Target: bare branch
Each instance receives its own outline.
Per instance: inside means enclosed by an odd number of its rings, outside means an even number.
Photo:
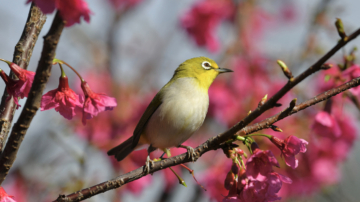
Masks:
[[[34,47],[37,40],[42,27],[46,20],[46,17],[33,3],[30,8],[29,14],[22,34],[19,41],[15,47],[13,62],[18,65],[23,69],[27,69],[32,53]],[[5,145],[5,144],[10,128],[16,108],[16,106],[12,97],[10,101],[5,101],[9,96],[5,88],[2,98],[0,108],[0,155]],[[10,74],[11,78],[17,78],[12,72]]]
[[[204,143],[195,148],[196,154],[199,156],[211,150],[216,150],[222,147],[224,142],[232,138],[238,134],[244,134],[243,128],[254,120],[267,110],[275,106],[278,100],[282,97],[300,82],[315,72],[320,70],[322,65],[342,47],[355,38],[360,34],[360,29],[359,29],[347,38],[342,40],[324,56],[300,75],[287,83],[286,85],[267,101],[234,126],[227,131],[217,136],[210,138]],[[143,166],[137,169],[113,179],[76,192],[68,195],[61,195],[54,201],[59,202],[70,202],[81,201],[96,195],[122,186],[123,185],[147,175],[143,171]],[[295,113],[312,105],[327,99],[343,91],[356,86],[360,85],[360,78],[356,78],[338,87],[330,90],[294,107],[291,111],[281,117],[282,118],[289,116],[291,112]],[[188,158],[186,153],[180,155],[165,159],[159,162],[155,162],[153,168],[149,171],[152,173],[173,166],[192,161]],[[275,123],[276,119],[272,121]],[[264,124],[266,124],[265,120]]]
[[[360,77],[358,77],[346,83],[322,93],[298,105],[294,106],[292,110],[290,111],[291,108],[289,107],[281,112],[275,115],[257,123],[250,126],[245,127],[242,131],[244,131],[244,134],[250,134],[263,129],[270,128],[272,124],[281,120],[291,115],[307,108],[318,103],[328,99],[331,97],[336,95],[344,91],[349,89],[360,85]]]
[[[50,29],[46,36],[44,38],[44,43],[42,52],[40,60],[37,68],[36,73],[33,84],[29,93],[28,98],[18,120],[14,125],[11,132],[10,136],[3,152],[0,159],[0,184],[4,181],[16,157],[17,152],[24,137],[29,127],[32,120],[40,106],[41,97],[46,84],[51,73],[52,62],[55,55],[55,51],[61,34],[64,27],[64,23],[58,13],[57,13]]]

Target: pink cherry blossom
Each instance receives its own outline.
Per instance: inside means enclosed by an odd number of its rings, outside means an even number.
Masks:
[[[258,181],[260,180],[254,180],[246,179],[241,181],[244,187],[240,194],[239,198],[244,202],[255,202],[274,201],[279,200],[282,198],[277,195],[282,186],[282,182],[289,183],[293,182],[288,178],[277,173],[273,172],[267,175],[266,180]]]
[[[228,0],[204,0],[194,5],[191,10],[186,13],[182,16],[181,21],[181,25],[185,28],[189,35],[193,37],[196,42],[198,46],[206,46],[209,51],[214,52],[218,50],[220,45],[218,40],[215,35],[216,29],[219,25],[222,20],[230,18],[233,16],[235,8],[232,2]]]
[[[83,115],[82,122],[85,126],[86,122],[86,119],[90,119],[97,115],[99,113],[103,111],[111,110],[115,107],[117,106],[116,99],[112,97],[107,96],[104,94],[98,93],[94,93],[90,88],[86,81],[81,82],[81,87],[85,95],[85,99],[83,109]]]
[[[319,92],[323,92],[329,90],[334,87],[340,84],[342,76],[341,74],[342,74],[337,65],[332,65],[333,67],[327,70],[321,72],[319,77],[318,78],[317,82],[319,87],[318,90]]]
[[[75,121],[70,122],[75,125],[76,134],[101,150],[106,151],[118,145],[131,136],[138,122],[149,103],[154,96],[154,92],[141,96],[137,94],[133,87],[125,85],[113,85],[115,84],[108,73],[87,71],[87,72],[82,74],[86,81],[92,81],[93,85],[90,90],[97,92],[102,92],[109,95],[112,92],[122,92],[117,94],[116,95],[116,100],[122,104],[113,109],[115,113],[100,113],[91,120],[92,124],[88,124],[85,126],[79,122]],[[75,91],[78,92],[82,91],[80,83],[77,83]],[[116,162],[112,165],[123,165]],[[143,160],[139,166],[143,164],[146,159]],[[144,156],[145,158],[147,155],[146,150]]]
[[[78,95],[69,87],[68,82],[68,78],[65,76],[61,76],[59,79],[59,84],[58,88],[50,91],[43,95],[41,101],[41,111],[48,110],[54,108],[58,112],[65,118],[71,120],[75,115],[77,110],[81,110],[82,104],[81,102],[80,104],[80,96]]]
[[[83,0],[57,0],[56,2],[56,6],[59,11],[62,18],[66,21],[66,25],[67,27],[71,26],[76,23],[80,23],[80,18],[83,17],[86,22],[90,22],[90,16],[91,12],[88,7],[87,3]]]
[[[34,79],[35,73],[35,72],[30,71],[23,69],[14,63],[10,62],[7,62],[10,68],[18,78],[18,80],[15,85],[19,90],[17,96],[21,97],[22,98],[27,97],[29,93]]]
[[[30,71],[25,70],[16,65],[16,64],[8,62],[9,66],[12,70],[17,77],[18,75],[19,80],[15,80],[9,77],[4,71],[0,70],[0,75],[4,81],[6,85],[6,89],[9,95],[10,95],[7,100],[7,101],[11,98],[10,96],[14,98],[14,101],[17,106],[17,110],[20,106],[18,102],[18,97],[22,98],[27,97],[30,91],[34,78],[35,73]]]
[[[317,135],[331,137],[338,137],[341,135],[341,131],[337,121],[336,121],[334,116],[325,111],[320,111],[315,117],[315,121],[312,127],[314,131]]]
[[[340,179],[340,171],[338,167],[337,162],[330,158],[319,158],[314,161],[311,165],[311,169],[313,177],[317,181],[321,183],[328,184],[333,184],[337,183]]]
[[[294,157],[299,153],[305,153],[306,151],[306,146],[308,142],[302,139],[300,139],[295,136],[291,136],[287,137],[284,141],[274,136],[272,136],[270,140],[281,150],[282,156],[284,156],[284,157],[286,164],[294,169],[299,166],[298,165],[298,160]]]
[[[19,90],[21,89],[17,87],[17,85],[18,81],[11,79],[5,72],[1,70],[0,73],[0,75],[4,81],[6,85],[6,90],[9,95],[6,101],[9,101],[12,96],[14,100],[14,101],[17,106],[16,109],[17,109],[22,105],[19,105],[18,100],[18,96],[16,95],[20,94]]]
[[[337,149],[334,152],[334,156],[339,160],[345,160],[347,157],[358,137],[358,131],[355,126],[358,124],[355,117],[353,117],[348,114],[344,114],[340,115],[338,110],[333,110],[336,115],[338,123],[342,132],[341,136],[335,141],[333,142]]]
[[[273,154],[270,150],[264,151],[263,151],[259,149],[255,149],[253,153],[248,159],[246,163],[246,174],[250,180],[261,180],[265,179],[267,175],[271,173],[273,170],[272,166],[274,166],[279,167],[279,166],[278,162]]]
[[[272,166],[280,166],[271,151],[263,151],[257,148],[253,150],[253,154],[249,158],[246,163],[246,170],[241,170],[238,176],[237,189],[239,194],[236,198],[243,202],[254,202],[273,201],[282,199],[277,194],[282,186],[282,182],[288,183],[292,183],[291,179],[278,173],[274,172]],[[230,192],[227,198],[234,199]]]
[[[321,186],[338,183],[341,178],[339,164],[346,159],[357,137],[357,133],[355,125],[355,118],[347,115],[341,105],[334,104],[327,107],[327,111],[321,111],[321,115],[315,118],[313,126],[313,132],[311,136],[311,143],[308,147],[309,151],[303,158],[309,163],[300,165],[298,169],[302,173],[302,177],[297,177],[297,173],[293,173],[292,179],[295,181],[294,185],[289,188],[288,192],[293,194],[306,193],[311,193],[321,187]],[[334,135],[334,130],[337,130],[338,135]],[[334,125],[337,125],[337,129],[334,129]],[[331,110],[331,114],[327,112]],[[327,124],[327,128],[323,128],[326,126]]]
[[[85,21],[89,22],[90,18],[91,11],[90,11],[86,2],[87,1],[81,0],[28,0],[27,3],[34,2],[41,10],[44,14],[47,14],[51,13],[56,9],[58,9],[63,20],[66,21],[66,27],[71,26],[76,23],[80,23],[81,16],[82,17],[83,17]]]
[[[350,78],[348,79],[353,79],[359,77],[360,77],[360,66],[356,64],[352,66],[345,70],[343,73],[344,76]],[[360,86],[359,86],[349,89],[350,92],[356,96],[358,96],[360,99]]]
[[[1,186],[0,189],[0,202],[16,202],[13,198],[13,196],[9,196]]]
[[[356,65],[353,65],[344,71],[343,74],[345,76],[350,76],[351,80],[352,79],[359,77],[360,77],[360,66],[358,64],[354,64]]]

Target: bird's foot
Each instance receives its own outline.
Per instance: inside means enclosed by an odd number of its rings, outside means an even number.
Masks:
[[[194,162],[198,159],[198,155],[196,154],[195,149],[189,146],[180,145],[179,147],[186,148],[187,150],[187,157],[193,161]]]
[[[146,175],[150,173],[150,169],[154,167],[154,161],[150,159],[150,156],[147,156],[147,160],[146,160],[144,168],[144,172]]]

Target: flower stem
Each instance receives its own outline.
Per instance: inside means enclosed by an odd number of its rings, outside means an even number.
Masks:
[[[5,62],[9,65],[12,63],[8,61],[0,58],[0,62],[1,61]]]
[[[197,180],[194,175],[194,170],[191,170],[190,168],[183,164],[180,164],[181,166],[188,170],[190,174],[192,174],[193,177],[196,182],[200,187],[206,191],[207,191]]]
[[[266,137],[270,139],[271,137],[271,135],[263,134],[251,134],[243,137],[245,137],[245,138],[249,137],[258,136],[262,136]]]
[[[64,78],[66,77],[66,75],[61,64],[59,63],[58,63],[60,67],[61,71],[61,77]]]
[[[9,83],[9,81],[10,79],[2,69],[0,69],[0,76],[4,81],[7,86]]]
[[[184,186],[187,187],[187,186],[184,180],[170,167],[168,168],[175,174],[179,181],[179,185],[180,184]]]
[[[82,83],[83,82],[85,81],[77,71],[67,63],[63,61],[62,62],[75,72],[80,79]]]

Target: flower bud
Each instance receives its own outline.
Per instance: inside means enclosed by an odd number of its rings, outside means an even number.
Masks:
[[[290,103],[289,109],[291,109],[291,110],[296,106],[297,98],[294,98]]]
[[[232,173],[237,174],[238,174],[239,170],[239,168],[236,163],[232,163],[231,170]]]
[[[346,34],[344,30],[343,24],[340,18],[337,18],[335,22],[335,25],[337,29],[339,36],[343,39],[347,38],[346,37]]]
[[[244,152],[242,149],[236,148],[234,150],[237,154],[241,156],[242,154],[243,156]]]
[[[251,145],[251,149],[254,153],[256,149],[259,149],[259,147],[257,143],[256,142],[252,142]]]
[[[267,95],[268,97],[267,93],[261,100],[258,105],[258,107],[260,107],[264,105],[267,100]]]
[[[277,63],[281,68],[285,76],[289,79],[293,78],[293,76],[291,72],[288,68],[286,64],[281,60],[277,60]]]
[[[272,125],[269,127],[274,131],[279,132],[283,132],[278,126]]]
[[[224,182],[224,186],[226,190],[230,190],[233,185],[234,185],[235,181],[234,177],[235,179],[235,177],[233,172],[231,171],[229,171],[226,177]]]
[[[240,169],[238,176],[237,185],[238,190],[241,191],[243,189],[247,182],[246,174],[246,170],[244,169]]]
[[[332,68],[332,64],[326,63],[322,65],[321,68],[321,69],[326,70]]]

